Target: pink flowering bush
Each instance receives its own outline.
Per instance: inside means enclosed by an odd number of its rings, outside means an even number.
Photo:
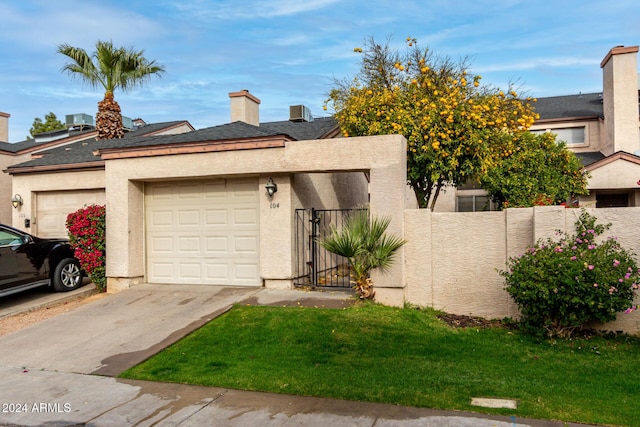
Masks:
[[[101,205],[91,205],[72,213],[67,216],[66,225],[68,231],[70,243],[74,250],[74,255],[79,261],[83,269],[89,276],[96,287],[101,293],[106,290],[105,248],[105,231],[106,217],[105,206]]]
[[[615,238],[597,239],[610,225],[596,225],[596,218],[583,211],[577,223],[575,235],[560,235],[558,242],[552,239],[542,240],[519,257],[511,257],[507,264],[507,270],[499,272],[505,279],[505,288],[520,308],[524,329],[539,334],[545,333],[550,336],[570,336],[573,332],[594,322],[603,323],[614,320],[619,312],[635,310],[633,304],[635,293],[640,283],[640,274],[632,253],[622,248]]]

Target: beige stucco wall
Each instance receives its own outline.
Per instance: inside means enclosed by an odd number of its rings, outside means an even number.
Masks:
[[[0,111],[0,141],[3,142],[9,142],[9,120],[10,114],[6,113]]]
[[[517,307],[503,288],[504,281],[497,271],[505,268],[508,257],[519,256],[539,238],[549,238],[557,239],[556,230],[573,233],[581,210],[551,206],[531,208],[509,209],[499,212],[457,213],[433,213],[426,210],[405,210],[406,244],[406,294],[408,302],[423,306],[430,306],[450,313],[481,316],[489,318],[518,317],[519,313]],[[621,245],[636,254],[636,262],[640,262],[640,208],[609,208],[587,210],[603,224],[612,223],[611,229],[603,237],[616,236]],[[640,310],[629,314],[621,313],[616,321],[603,326],[609,330],[622,330],[634,333],[640,332]],[[635,303],[640,303],[640,295]]]
[[[295,208],[342,209],[368,205],[368,182],[364,172],[345,172],[343,173],[318,173],[310,174],[306,173],[293,175],[292,184],[292,195]]]
[[[589,189],[623,189],[638,188],[637,182],[640,178],[640,165],[623,159],[619,159],[610,163],[604,165],[590,172],[591,176],[589,180]]]
[[[604,144],[603,138],[604,128],[603,122],[599,119],[594,119],[590,120],[573,120],[559,121],[555,120],[551,122],[540,121],[531,126],[531,131],[540,130],[544,130],[552,132],[555,129],[559,129],[575,127],[585,127],[585,140],[584,144],[575,144],[566,146],[572,151],[577,152],[586,152],[606,150],[607,148]]]
[[[76,190],[104,189],[105,183],[103,170],[93,170],[89,171],[64,172],[43,174],[22,174],[13,176],[12,181],[13,194],[21,194],[25,204],[17,209],[12,209],[11,224],[17,228],[24,229],[24,219],[29,218],[34,223],[34,196],[36,192],[51,191]],[[6,202],[10,206],[11,202]]]
[[[604,123],[606,139],[610,148],[602,152],[606,155],[619,151],[625,151],[629,153],[633,153],[640,148],[640,137],[638,107],[638,71],[637,58],[638,46],[633,47],[621,47],[613,48],[607,55],[601,65],[603,69],[603,105],[605,121]]]
[[[405,206],[406,166],[406,140],[399,135],[383,136],[309,141],[287,141],[285,148],[275,148],[107,160],[105,171],[107,215],[107,267],[108,285],[113,289],[127,287],[144,277],[144,242],[143,206],[144,182],[152,180],[171,180],[208,177],[225,177],[258,176],[261,190],[260,203],[261,218],[260,253],[261,274],[267,286],[274,287],[290,286],[292,278],[293,228],[292,224],[295,207],[302,202],[293,187],[298,174],[308,174],[370,171],[370,208],[373,215],[389,215],[392,219],[389,231],[399,235],[403,234],[403,213]],[[404,303],[403,276],[404,253],[400,250],[396,267],[386,274],[375,279],[383,295],[378,299],[399,304]],[[269,176],[278,184],[278,191],[271,200],[263,190]],[[329,189],[318,188],[321,194]]]
[[[30,160],[31,154],[12,155],[0,153],[0,223],[12,225],[13,210],[11,203],[11,199],[15,193],[12,188],[12,177],[8,173],[2,172],[8,167],[12,165]],[[22,198],[26,195],[21,194]]]

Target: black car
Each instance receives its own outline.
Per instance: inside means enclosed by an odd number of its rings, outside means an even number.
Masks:
[[[39,238],[14,228],[0,224],[0,297],[40,286],[49,286],[60,292],[75,290],[82,285],[83,274],[78,260],[74,257],[73,250],[66,239],[49,239]]]

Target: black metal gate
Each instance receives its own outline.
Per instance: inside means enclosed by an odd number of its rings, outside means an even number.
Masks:
[[[345,218],[354,209],[296,209],[296,220],[295,231],[296,239],[295,272],[294,285],[301,286],[336,288],[351,288],[350,277],[351,270],[346,259],[327,251],[317,243],[317,239],[330,233],[332,227],[340,229]]]

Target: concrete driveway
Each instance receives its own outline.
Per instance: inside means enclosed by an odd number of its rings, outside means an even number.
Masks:
[[[98,300],[24,330],[0,338],[0,366],[86,374],[115,375],[147,358],[230,308],[234,303],[250,297],[259,292],[259,288],[238,288],[211,286],[157,285],[144,284]]]

